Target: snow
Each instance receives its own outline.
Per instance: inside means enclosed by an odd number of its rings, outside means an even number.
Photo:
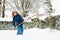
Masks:
[[[32,28],[30,29],[28,29],[24,30],[24,34],[22,35],[16,35],[17,30],[0,30],[0,40],[60,40],[60,31],[54,30],[51,32],[49,28],[44,29]]]
[[[5,13],[5,18],[12,18],[12,12],[10,10],[6,10]]]
[[[40,13],[38,14],[43,16],[40,16],[39,17],[40,20],[45,20],[48,16],[48,11],[49,9],[47,5],[44,5],[40,7],[38,11]]]
[[[12,22],[13,19],[11,18],[0,18],[0,21],[5,21]]]
[[[55,9],[55,13],[51,14],[54,16],[55,14],[55,16],[60,15],[60,0],[56,1],[58,0],[51,0],[53,10],[54,9]]]

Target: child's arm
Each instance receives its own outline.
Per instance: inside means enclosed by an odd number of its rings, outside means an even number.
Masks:
[[[22,23],[21,23],[15,26],[18,26],[24,23],[23,21]]]
[[[18,24],[16,26],[20,25],[24,23],[24,20],[22,16],[20,15],[18,18]]]

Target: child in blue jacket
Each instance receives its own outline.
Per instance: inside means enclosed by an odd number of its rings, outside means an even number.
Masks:
[[[13,20],[13,24],[15,29],[16,25],[18,29],[17,34],[23,34],[23,24],[24,20],[20,14],[19,15],[17,11],[13,11],[15,12],[12,12]]]

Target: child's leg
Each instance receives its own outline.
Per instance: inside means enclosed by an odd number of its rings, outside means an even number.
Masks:
[[[17,34],[23,34],[23,25],[19,25],[18,27],[18,31]]]
[[[21,31],[23,35],[23,29],[24,31],[23,25],[22,23],[21,27]]]
[[[21,32],[21,27],[20,29],[21,26],[19,24],[17,31],[18,29],[17,34],[20,34]]]

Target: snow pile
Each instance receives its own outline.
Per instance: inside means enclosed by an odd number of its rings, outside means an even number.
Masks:
[[[60,40],[60,31],[54,30],[51,32],[49,28],[43,29],[34,28],[30,29],[24,30],[24,34],[22,35],[16,35],[17,30],[0,30],[0,40]]]
[[[49,7],[46,5],[44,5],[40,7],[38,11],[40,13],[38,14],[43,16],[40,16],[39,17],[40,20],[44,20],[49,16],[48,13]]]
[[[60,15],[60,7],[59,3],[60,5],[60,0],[51,0],[52,8],[55,9],[55,13],[51,14],[54,16],[55,14],[55,16]]]

